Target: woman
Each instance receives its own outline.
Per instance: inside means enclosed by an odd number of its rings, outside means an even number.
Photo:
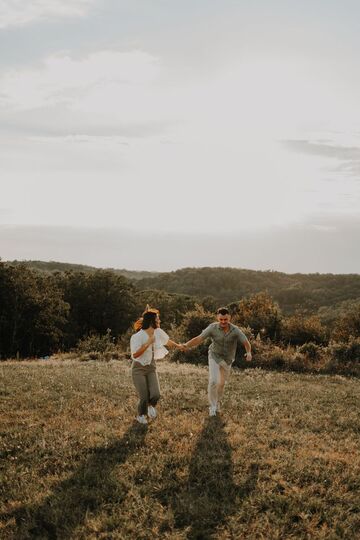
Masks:
[[[160,397],[159,383],[156,368],[155,360],[164,358],[168,351],[165,347],[165,345],[182,349],[183,346],[172,341],[169,337],[160,327],[160,322],[159,311],[148,306],[142,317],[135,323],[134,327],[137,332],[131,337],[130,344],[132,363],[132,378],[139,397],[138,412],[137,421],[142,424],[148,424],[146,415],[153,419],[158,415],[155,407]]]

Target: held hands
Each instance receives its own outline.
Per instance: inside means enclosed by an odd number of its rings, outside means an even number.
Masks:
[[[179,350],[183,351],[181,352],[186,352],[188,350],[185,344],[178,344],[178,346],[177,346]]]

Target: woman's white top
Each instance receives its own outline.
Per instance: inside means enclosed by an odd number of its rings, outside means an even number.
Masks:
[[[143,354],[135,359],[132,355],[138,350],[148,341],[149,337],[146,331],[142,330],[138,331],[136,334],[132,335],[130,340],[131,358],[136,361],[140,363],[144,366],[150,364],[153,358],[155,359],[161,359],[165,357],[168,352],[164,345],[166,345],[169,340],[169,336],[167,335],[165,331],[160,328],[156,328],[154,331],[155,340],[151,347],[150,345]]]

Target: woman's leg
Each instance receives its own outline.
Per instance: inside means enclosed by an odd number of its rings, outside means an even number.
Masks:
[[[149,372],[147,376],[147,380],[149,392],[149,404],[155,407],[160,398],[160,389],[158,377],[156,370],[155,369],[150,372]]]
[[[148,414],[147,413],[149,398],[149,391],[146,372],[145,367],[140,365],[132,368],[132,377],[134,385],[137,391],[139,398],[138,409],[138,413],[140,416]]]

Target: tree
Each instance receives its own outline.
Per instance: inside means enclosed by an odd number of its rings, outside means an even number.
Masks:
[[[53,276],[36,272],[23,265],[13,266],[0,263],[0,357],[29,356],[37,356],[51,353],[60,346],[63,336],[63,332],[69,307],[63,299],[62,292],[59,288]]]
[[[360,337],[360,304],[356,305],[347,312],[340,317],[336,323],[332,334],[332,338],[337,341],[347,341],[351,338],[356,338]]]
[[[63,274],[58,274],[58,279],[64,293],[64,298],[70,305],[69,319],[66,327],[65,346],[70,347],[74,346],[78,340],[93,333],[100,334],[106,334],[107,330],[111,329],[112,335],[116,338],[126,331],[131,323],[136,317],[137,312],[134,286],[124,277],[105,270],[98,270],[92,273],[74,272],[67,272]]]
[[[281,312],[278,306],[267,292],[261,292],[252,296],[237,303],[230,304],[230,309],[233,314],[233,323],[243,327],[250,327],[255,335],[259,334],[270,339],[277,339],[280,328]]]
[[[327,337],[325,328],[323,327],[319,318],[315,316],[307,317],[301,314],[297,314],[290,317],[283,319],[281,329],[281,337],[284,342],[293,345],[302,345],[311,342],[319,345],[326,343]]]

